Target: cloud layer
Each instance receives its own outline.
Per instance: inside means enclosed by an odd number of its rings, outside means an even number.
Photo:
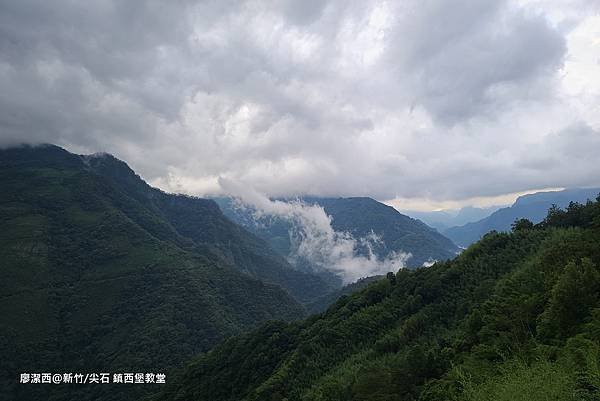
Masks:
[[[444,1],[440,0],[376,1],[157,1],[121,2],[105,0],[44,2],[24,0],[0,2],[0,146],[21,142],[53,142],[79,152],[107,151],[127,161],[149,181],[167,190],[201,194],[220,192],[219,177],[239,181],[270,195],[369,195],[381,200],[401,198],[457,200],[519,192],[537,188],[599,185],[600,168],[594,157],[600,150],[600,11],[597,0]]]
[[[271,200],[267,197],[242,184],[227,180],[222,178],[219,183],[222,188],[237,199],[237,207],[249,209],[257,225],[272,218],[282,219],[290,225],[289,233],[292,244],[291,252],[288,258],[292,264],[298,261],[307,261],[312,268],[321,271],[328,270],[338,275],[346,285],[361,278],[395,272],[404,267],[411,254],[403,252],[392,252],[383,258],[379,258],[373,251],[373,247],[383,240],[374,233],[365,237],[355,238],[348,232],[335,231],[331,224],[331,217],[327,215],[323,207],[316,205],[309,205],[299,201],[289,201]]]

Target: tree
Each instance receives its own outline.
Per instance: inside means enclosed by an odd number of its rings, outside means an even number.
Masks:
[[[589,258],[583,258],[579,263],[569,262],[565,268],[564,272],[553,288],[548,308],[544,312],[540,318],[540,333],[546,337],[558,337],[566,338],[577,332],[578,328],[591,314],[591,310],[596,306],[600,296],[600,271]]]
[[[523,218],[519,219],[517,219],[512,223],[511,227],[513,232],[517,232],[521,231],[530,230],[534,228],[534,225],[529,219]]]

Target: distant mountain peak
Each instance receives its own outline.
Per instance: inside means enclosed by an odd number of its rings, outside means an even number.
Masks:
[[[442,232],[453,240],[456,244],[465,247],[476,241],[488,232],[493,230],[500,231],[510,231],[512,223],[517,219],[522,218],[526,218],[537,224],[546,217],[548,208],[554,204],[560,207],[566,207],[571,201],[583,203],[589,200],[594,200],[600,191],[600,188],[572,188],[568,189],[555,191],[545,191],[519,196],[511,206],[499,209],[487,217],[480,220],[463,225],[449,228]]]
[[[369,197],[329,197],[305,196],[298,199],[309,205],[319,205],[331,219],[331,227],[335,232],[348,233],[359,243],[375,234],[380,240],[368,248],[380,259],[388,257],[394,252],[410,253],[412,255],[407,262],[410,267],[419,267],[424,263],[432,259],[441,260],[453,257],[459,249],[448,239],[432,228],[420,221],[403,214],[394,208]],[[278,220],[273,224],[268,222],[258,225],[253,223],[254,219],[247,211],[236,207],[228,198],[219,198],[217,201],[228,217],[252,231],[257,235],[266,240],[285,257],[289,257],[293,245],[290,240],[288,233],[290,229],[285,221]],[[359,247],[358,254],[368,251]]]

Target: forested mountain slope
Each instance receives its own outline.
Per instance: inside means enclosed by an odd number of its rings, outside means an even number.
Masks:
[[[283,260],[265,247],[263,242],[228,221],[213,202],[163,193],[149,187],[121,162],[109,156],[81,157],[54,146],[12,148],[0,150],[0,359],[0,400],[130,400],[134,391],[158,388],[150,386],[83,386],[19,385],[19,372],[167,372],[193,354],[206,350],[225,338],[269,319],[294,319],[302,316],[305,310],[281,287],[261,281],[253,277],[269,277],[273,283],[287,267]],[[281,283],[295,278],[282,273]],[[186,220],[178,213],[188,213]]]
[[[313,274],[297,271],[280,255],[271,248],[267,243],[225,217],[216,203],[212,200],[165,193],[148,185],[123,162],[109,155],[83,157],[86,163],[92,170],[108,180],[115,186],[131,195],[145,207],[165,220],[184,241],[182,245],[196,247],[200,252],[217,254],[221,259],[233,267],[261,280],[279,285],[285,289],[300,302],[310,302],[331,290],[330,286]]]
[[[369,284],[380,279],[383,276],[370,276],[357,280],[357,281],[346,285],[323,296],[318,298],[312,302],[305,305],[306,308],[309,314],[313,314],[322,312],[335,302],[341,297],[357,291],[365,287]]]
[[[300,322],[267,324],[249,334],[233,338],[191,362],[157,399],[164,400],[237,400],[339,401],[462,400],[483,401],[598,400],[600,387],[600,202],[571,204],[566,211],[552,209],[542,223],[535,225],[528,221],[518,221],[511,233],[490,233],[453,260],[413,271],[403,270],[339,300],[325,312]]]

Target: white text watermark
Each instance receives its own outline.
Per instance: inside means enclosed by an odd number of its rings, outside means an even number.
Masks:
[[[21,373],[19,380],[21,384],[108,384],[112,383],[127,384],[166,384],[166,375],[163,373],[74,373]]]

